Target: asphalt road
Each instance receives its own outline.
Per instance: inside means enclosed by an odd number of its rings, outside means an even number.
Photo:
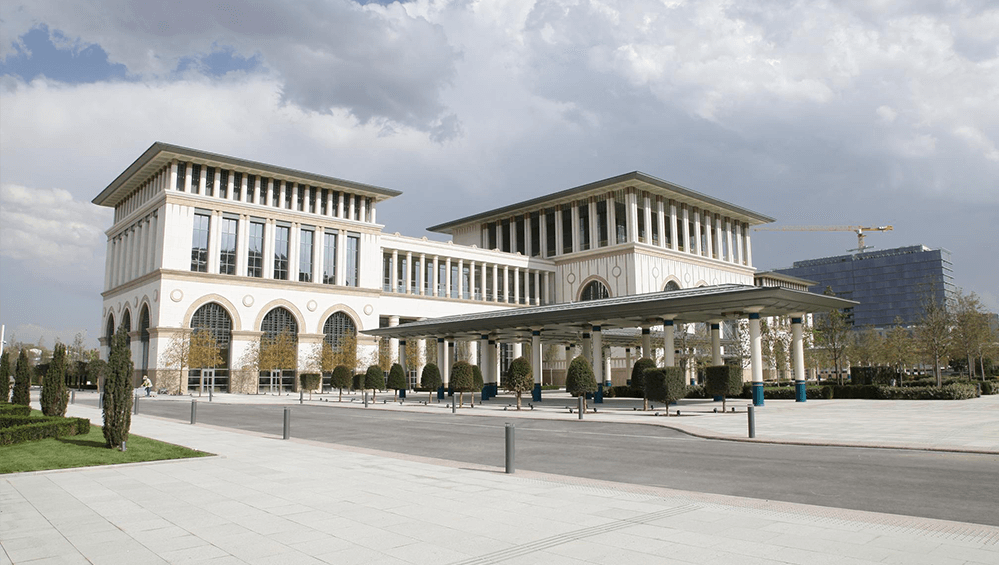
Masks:
[[[800,446],[706,440],[656,426],[578,421],[516,420],[516,469],[694,491],[950,520],[999,526],[999,456],[907,450]],[[500,467],[504,466],[504,421],[500,418],[443,413],[425,414],[293,405],[291,431],[292,437]],[[283,428],[283,406],[227,405],[198,402],[198,422],[281,436]],[[189,403],[145,401],[140,406],[141,413],[186,421],[191,417]]]

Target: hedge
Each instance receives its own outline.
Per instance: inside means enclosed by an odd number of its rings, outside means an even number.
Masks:
[[[890,387],[870,385],[857,386],[857,385],[831,387],[835,398],[874,399],[885,400],[962,400],[978,397],[978,391],[973,383],[947,385],[941,388],[933,386],[917,387]]]
[[[850,367],[850,376],[851,384],[861,386],[868,385],[891,386],[899,383],[900,373],[892,367],[879,366],[877,367]]]
[[[783,400],[797,400],[796,391],[794,386],[786,386],[782,387],[764,387],[764,399]],[[845,398],[847,397],[834,396],[833,386],[821,386],[811,385],[806,387],[806,399],[812,399],[816,400],[838,398]],[[741,394],[738,397],[744,399],[752,399],[752,383],[744,383]],[[847,385],[839,388],[848,389],[857,389],[861,387],[853,385]]]
[[[4,403],[0,403],[0,416],[29,416],[31,413],[32,407],[18,404]]]
[[[981,388],[981,395],[994,395],[999,394],[999,381],[981,381],[977,384],[979,384]]]
[[[10,445],[48,438],[87,434],[90,429],[90,420],[83,418],[41,417],[0,415],[0,445]]]

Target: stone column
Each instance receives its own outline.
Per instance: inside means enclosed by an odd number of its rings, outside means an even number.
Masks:
[[[682,234],[684,250],[689,253],[693,253],[694,251],[690,245],[690,235],[689,210],[686,205],[682,205],[682,213],[681,220],[682,224],[680,232]]]
[[[805,388],[805,369],[803,349],[803,313],[792,314],[791,322],[792,328],[792,351],[796,392],[796,401],[801,402],[805,402],[807,398]]]
[[[513,298],[513,304],[520,304],[520,268],[515,266],[514,271]]]
[[[641,330],[642,356],[644,358],[652,358],[651,335],[651,328],[647,326],[642,326]]]
[[[533,304],[536,305],[540,305],[541,303],[542,290],[541,283],[541,276],[540,271],[534,271],[535,293]]]
[[[592,341],[591,345],[592,353],[592,365],[595,378],[598,383],[604,382],[605,386],[610,386],[610,375],[605,375],[604,370],[602,336],[601,326],[597,325],[592,325]]]
[[[564,248],[563,241],[562,214],[561,205],[557,205],[555,208],[555,231],[556,249],[555,256],[562,254],[563,248]]]
[[[399,359],[400,340],[396,338],[390,338],[389,344],[390,358],[391,363],[396,363]],[[391,316],[388,323],[389,327],[394,327],[398,326],[400,320],[399,316]]]
[[[607,203],[608,240],[608,245],[612,246],[617,244],[616,223],[616,199],[613,193],[608,194]]]
[[[712,353],[712,365],[718,366],[723,364],[721,351],[720,338],[720,320],[712,320],[710,323],[710,334]]]
[[[457,298],[462,299],[464,298],[464,275],[463,277],[464,259],[458,259],[457,272]]]
[[[497,297],[499,296],[498,265],[493,263],[492,268],[493,279],[492,296],[492,302],[498,302],[499,298]]]
[[[588,222],[589,244],[590,249],[595,249],[599,247],[599,229],[597,225],[597,205],[596,200],[592,198],[588,198]]]
[[[445,275],[444,279],[445,297],[449,299],[452,295],[451,265],[451,258],[446,256],[445,261]]]
[[[653,230],[652,227],[652,203],[647,195],[642,195],[643,203],[643,208],[644,216],[643,220],[645,224],[646,232],[646,243],[652,244],[652,239],[651,235]]]
[[[637,196],[633,190],[629,190],[626,195],[627,232],[627,241],[632,242],[637,242]]]
[[[664,209],[664,203],[661,197],[656,197],[656,201],[657,221],[660,239],[659,244],[660,247],[667,247],[666,242],[666,233],[665,229],[667,221],[666,216],[668,212],[668,209]]]
[[[449,384],[449,376],[447,354],[449,353],[446,339],[442,337],[437,337],[438,345],[438,366],[441,376],[443,385],[446,390]]]
[[[749,267],[753,266],[752,265],[752,253],[750,232],[748,224],[743,227],[745,242],[745,253],[744,264]]]
[[[588,332],[584,332],[582,336],[582,354],[592,366],[593,362],[591,342],[591,334]]]
[[[404,273],[404,293],[409,294],[411,291],[412,283],[413,259],[413,255],[411,251],[406,253],[406,265]]]
[[[426,255],[422,252],[419,257],[420,259],[420,267],[417,273],[417,295],[424,295],[425,278],[426,264]]]
[[[761,339],[760,314],[755,312],[749,315],[750,344],[751,354],[751,367],[752,381],[753,403],[756,407],[764,405],[763,384],[762,348]]]
[[[571,223],[572,233],[571,237],[572,251],[576,252],[580,251],[582,246],[579,235],[580,229],[579,215],[578,212],[579,210],[578,201],[573,201],[571,205]]]
[[[697,255],[702,255],[701,236],[701,210],[695,209],[691,210],[694,221],[694,245],[691,252]]]
[[[534,389],[532,395],[533,401],[541,401],[541,387],[543,383],[543,378],[541,334],[541,328],[532,328],[532,365],[534,381]]]

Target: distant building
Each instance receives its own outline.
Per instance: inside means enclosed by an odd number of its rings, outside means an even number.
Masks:
[[[816,283],[810,287],[811,292],[822,293],[829,287],[839,297],[861,302],[851,311],[853,326],[891,327],[899,317],[905,325],[916,323],[921,315],[921,301],[925,293],[932,291],[940,301],[954,290],[951,255],[947,249],[933,249],[920,245],[799,261],[795,262],[791,268],[777,269],[778,273],[808,279]]]

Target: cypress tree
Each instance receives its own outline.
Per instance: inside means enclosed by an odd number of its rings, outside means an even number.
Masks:
[[[335,387],[339,389],[339,394],[338,401],[342,401],[342,390],[345,388],[351,388],[353,377],[351,369],[344,365],[337,365],[332,372],[331,381],[331,387]]]
[[[656,368],[655,361],[650,358],[641,358],[634,365],[631,376],[631,388],[637,391],[642,395],[643,401],[643,410],[648,411],[648,397],[645,393],[645,382],[644,377],[646,371]]]
[[[377,390],[383,389],[385,385],[385,374],[379,365],[372,365],[368,367],[368,368],[364,376],[363,388],[367,389],[369,388],[373,390],[372,399],[373,401],[375,399]]]
[[[505,390],[516,393],[516,400],[517,410],[521,409],[522,401],[522,393],[533,389],[534,384],[532,367],[530,363],[525,357],[522,356],[512,361],[508,369],[504,385]]]
[[[0,359],[0,402],[7,402],[10,395],[10,383],[11,369],[9,355],[9,351],[4,351]]]
[[[68,400],[68,393],[66,385],[67,362],[65,345],[61,343],[55,343],[53,357],[48,370],[43,378],[41,396],[41,406],[44,416],[65,416]]]
[[[395,398],[398,399],[398,391],[401,389],[406,389],[407,387],[405,371],[400,363],[393,363],[390,369],[387,380],[387,385],[389,389],[395,390]]]
[[[30,389],[31,369],[27,355],[27,350],[22,348],[20,351],[15,365],[12,403],[28,406],[30,405]]]
[[[571,361],[568,369],[566,379],[566,391],[574,396],[584,396],[584,410],[586,409],[585,394],[595,392],[598,388],[592,368],[589,362],[582,356],[578,356]]]
[[[463,406],[463,393],[473,391],[474,389],[474,374],[471,365],[464,361],[458,361],[452,367],[452,372],[449,383],[452,390],[459,393],[459,406]]]
[[[130,427],[130,420],[132,404],[132,376],[134,367],[131,358],[126,330],[123,326],[113,335],[105,378],[103,405],[103,433],[108,448],[120,448],[127,440]]]
[[[434,392],[438,390],[442,384],[442,379],[437,365],[433,363],[427,363],[424,367],[421,376],[421,387],[429,391],[430,397],[428,398],[432,401]]]

